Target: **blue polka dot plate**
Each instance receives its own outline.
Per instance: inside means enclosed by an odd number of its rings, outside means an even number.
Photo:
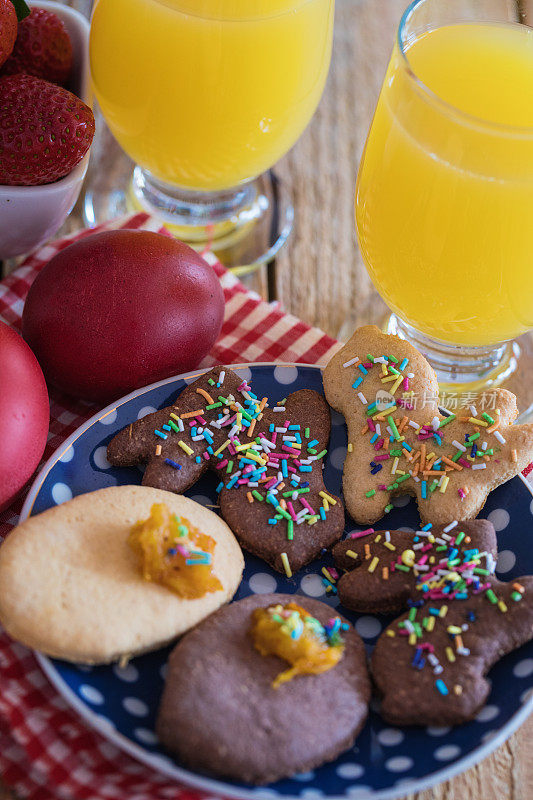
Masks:
[[[492,690],[487,704],[472,722],[455,728],[392,728],[381,720],[375,706],[354,747],[336,760],[314,771],[261,788],[219,781],[187,771],[160,747],[153,728],[163,682],[169,648],[136,658],[126,666],[80,667],[39,655],[40,665],[57,689],[91,726],[135,758],[188,785],[227,797],[315,800],[319,798],[392,798],[423,789],[467,769],[507,739],[533,709],[533,641],[503,659],[490,672]],[[106,459],[106,445],[125,424],[172,403],[178,393],[201,373],[196,372],[163,381],[136,391],[100,412],[71,435],[43,468],[28,496],[22,512],[23,519],[79,494],[113,485],[141,483],[140,468],[111,468]],[[533,509],[531,489],[519,476],[492,493],[480,516],[491,519],[499,535],[498,577],[505,580],[533,572],[533,549],[529,543]],[[260,560],[247,554],[243,580],[235,599],[254,593],[280,591],[318,598],[336,607],[336,597],[327,596],[319,574],[322,566],[332,564],[328,556],[307,566],[289,581]],[[322,393],[322,371],[315,366],[262,364],[234,368],[241,376],[252,380],[256,393],[278,399],[297,389],[312,388]],[[341,493],[341,472],[347,445],[344,418],[332,411],[332,433],[325,471],[325,486],[335,494]],[[406,497],[398,497],[387,519],[387,527],[412,529],[419,524],[415,504]],[[347,613],[370,651],[389,617]],[[186,494],[205,505],[216,503],[215,477],[209,473]],[[348,518],[346,532],[359,530]]]

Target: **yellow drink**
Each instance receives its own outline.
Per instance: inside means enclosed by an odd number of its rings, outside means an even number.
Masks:
[[[160,180],[185,188],[208,191],[230,188],[267,170],[294,144],[308,123],[321,96],[330,61],[334,0],[98,0],[92,17],[90,53],[92,74],[96,95],[113,134],[132,159]]]
[[[356,196],[356,220],[360,246],[371,278],[389,306],[419,331],[443,342],[473,346],[498,343],[533,328],[533,30],[521,25],[476,22],[445,25],[422,34],[409,45],[406,55],[412,74],[396,44],[388,69],[359,172]]]

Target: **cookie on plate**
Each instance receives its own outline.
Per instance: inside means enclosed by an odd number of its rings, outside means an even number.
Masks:
[[[413,608],[390,625],[379,637],[372,656],[371,669],[376,686],[382,697],[380,714],[390,723],[396,725],[427,725],[442,726],[459,724],[474,718],[485,702],[490,691],[490,682],[485,678],[490,668],[505,655],[533,638],[533,576],[525,576],[509,583],[501,583],[492,577],[476,593],[470,592],[466,600],[429,600],[421,608]]]
[[[232,598],[240,582],[244,565],[242,552],[230,529],[220,517],[190,499],[148,487],[117,486],[82,495],[30,518],[14,529],[0,548],[0,621],[11,636],[26,645],[54,657],[80,663],[99,664],[130,657],[163,646],[192,627]],[[164,507],[167,518],[148,525],[155,505],[159,512]],[[163,527],[165,522],[174,525],[177,543],[166,538],[169,534]],[[150,557],[142,561],[139,554],[144,546]],[[178,575],[183,575],[183,582],[175,582]]]
[[[408,341],[381,333],[377,326],[365,326],[357,329],[349,341],[329,362],[324,373],[324,388],[328,403],[345,416],[348,429],[348,450],[343,471],[343,491],[347,510],[358,524],[372,524],[392,509],[391,498],[402,493],[415,496],[422,521],[443,524],[452,519],[464,520],[476,517],[492,490],[520,473],[533,458],[533,424],[512,425],[518,414],[515,396],[503,388],[483,392],[478,403],[444,416],[438,408],[438,385],[435,373],[424,357]]]
[[[228,368],[217,367],[198,378],[178,395],[174,404],[134,422],[116,435],[108,445],[108,459],[115,467],[146,463],[142,484],[181,493],[194,484],[207,469],[213,469],[219,482],[221,514],[232,529],[243,547],[266,561],[275,569],[290,575],[318,556],[322,550],[340,539],[344,526],[344,509],[341,500],[326,491],[322,473],[330,432],[330,413],[323,397],[313,390],[303,389],[288,396],[281,405],[268,406],[268,398],[257,398],[251,386]]]
[[[480,519],[462,522],[453,521],[447,525],[427,526],[425,530],[412,532],[397,530],[368,530],[353,534],[332,548],[336,567],[344,572],[337,583],[338,596],[345,607],[363,613],[394,613],[402,610],[409,604],[421,604],[427,599],[452,599],[463,595],[468,586],[478,584],[483,576],[494,572],[497,553],[497,541],[494,527],[489,521]]]
[[[220,610],[184,637],[171,653],[156,728],[160,741],[190,769],[253,784],[262,784],[308,770],[333,759],[352,745],[367,716],[370,691],[364,644],[355,630],[326,604],[296,595],[274,594],[247,597]],[[312,651],[316,673],[308,673]]]

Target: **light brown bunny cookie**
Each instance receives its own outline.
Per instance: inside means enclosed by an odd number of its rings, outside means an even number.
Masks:
[[[445,417],[438,410],[438,384],[434,371],[423,356],[405,340],[384,334],[375,326],[365,326],[357,330],[347,344],[331,360],[324,371],[324,388],[328,403],[345,416],[348,428],[348,451],[344,466],[343,487],[346,506],[349,513],[359,524],[372,524],[392,508],[391,497],[401,494],[416,496],[422,522],[445,523],[451,519],[465,520],[474,518],[482,508],[490,491],[520,473],[533,458],[533,424],[511,425],[518,414],[515,395],[503,389],[494,389],[483,393],[483,406],[463,408]]]

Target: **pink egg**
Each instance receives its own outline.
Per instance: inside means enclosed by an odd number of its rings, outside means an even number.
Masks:
[[[45,379],[35,356],[19,334],[0,321],[0,511],[9,505],[34,473],[44,452],[49,426],[49,402]]]

